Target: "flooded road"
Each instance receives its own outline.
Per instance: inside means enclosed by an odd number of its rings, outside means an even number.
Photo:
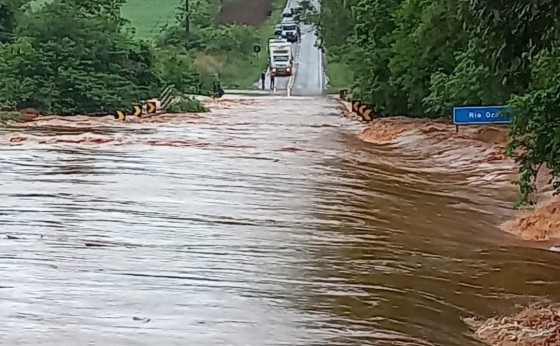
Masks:
[[[227,103],[213,112],[124,125],[109,119],[71,121],[45,120],[15,132],[0,132],[0,223],[2,231],[0,242],[0,344],[5,345],[238,345],[481,345],[471,338],[460,317],[509,311],[515,302],[525,302],[538,295],[560,298],[559,254],[516,247],[517,243],[495,226],[512,215],[508,209],[516,190],[507,183],[489,189],[474,183],[488,175],[481,166],[442,167],[441,155],[433,158],[403,147],[378,146],[361,142],[355,137],[361,126],[341,117],[335,102],[320,98],[263,98]]]

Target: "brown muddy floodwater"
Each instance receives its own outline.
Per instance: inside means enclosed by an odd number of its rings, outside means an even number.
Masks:
[[[228,102],[212,113],[169,118],[122,125],[111,119],[41,120],[16,130],[0,132],[0,344],[5,345],[346,345],[479,345],[459,318],[473,314],[480,316],[509,312],[513,305],[539,297],[560,298],[559,254],[524,248],[496,228],[498,224],[512,215],[508,210],[515,191],[484,165],[461,163],[454,150],[433,152],[412,142],[380,147],[359,141],[356,136],[361,126],[339,116],[337,103],[324,99],[288,98],[259,98]],[[479,181],[496,180],[490,189]]]

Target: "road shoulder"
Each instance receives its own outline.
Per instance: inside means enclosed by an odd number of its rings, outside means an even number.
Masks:
[[[476,164],[486,167],[495,167],[496,179],[487,181],[488,185],[496,184],[499,175],[509,183],[513,183],[519,177],[515,162],[504,154],[508,138],[508,128],[504,126],[476,126],[460,127],[458,132],[453,124],[447,119],[424,119],[399,116],[397,117],[377,118],[368,123],[364,123],[365,127],[358,136],[363,141],[378,145],[401,145],[415,150],[422,149],[427,153],[445,152],[449,154],[449,162],[439,161],[443,165],[448,164],[460,169],[461,164],[469,165]],[[538,192],[538,203],[535,207],[519,212],[515,218],[500,225],[501,229],[520,238],[531,242],[531,246],[548,249],[554,249],[556,245],[560,245],[560,197],[552,197],[552,186],[549,174],[545,169],[540,169],[535,185]],[[352,110],[350,102],[333,97],[341,104],[344,116],[357,121],[361,121],[360,117]],[[542,244],[533,244],[537,242]]]

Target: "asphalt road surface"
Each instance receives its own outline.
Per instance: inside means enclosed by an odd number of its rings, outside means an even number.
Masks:
[[[299,53],[296,62],[296,72],[291,85],[291,94],[299,96],[311,96],[322,95],[325,89],[325,74],[323,65],[322,52],[315,45],[317,38],[315,29],[310,25],[304,25],[302,28],[302,38],[299,47]]]
[[[326,78],[323,63],[323,56],[321,50],[316,46],[317,38],[315,28],[311,25],[301,25],[302,38],[300,44],[294,44],[295,74],[290,77],[276,77],[275,83],[274,93],[283,96],[287,95],[304,96],[318,96],[323,94],[326,88]],[[294,1],[289,1],[286,6],[285,11],[289,11],[293,7],[297,7],[300,1],[296,0]],[[270,75],[267,73],[265,85],[265,90],[270,90]],[[312,3],[318,10],[320,5],[318,1],[312,1]]]

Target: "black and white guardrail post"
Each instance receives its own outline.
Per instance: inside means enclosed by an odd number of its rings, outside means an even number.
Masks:
[[[158,107],[156,101],[146,101],[148,102],[136,103],[131,105],[131,109],[126,110],[120,109],[115,112],[114,118],[121,121],[125,121],[127,115],[133,115],[138,117],[142,117],[142,114],[157,114]],[[159,101],[160,99],[160,109],[167,109],[173,101],[174,89],[174,85],[170,85],[165,87],[160,94]]]

